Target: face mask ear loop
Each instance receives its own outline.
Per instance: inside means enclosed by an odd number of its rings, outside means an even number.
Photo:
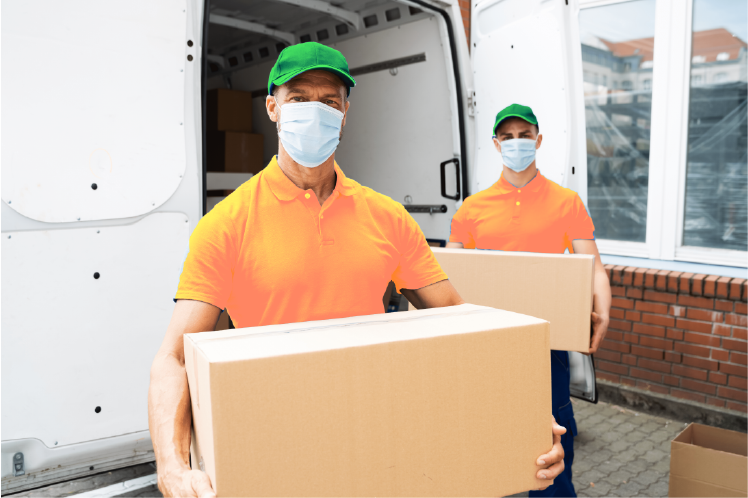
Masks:
[[[275,101],[277,109],[276,112],[276,118],[277,116],[276,125],[277,133],[281,132],[280,131],[280,113],[281,107],[278,103],[277,100],[273,94],[273,100]]]

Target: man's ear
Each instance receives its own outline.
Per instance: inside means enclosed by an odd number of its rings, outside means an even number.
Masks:
[[[539,134],[537,138],[536,149],[536,150],[540,148],[542,142],[542,138],[543,138],[542,134]]]
[[[277,110],[278,106],[275,99],[271,94],[266,97],[266,109],[269,117],[272,122],[278,122],[278,114]]]
[[[493,140],[493,142],[498,152],[501,153],[501,146],[499,140],[494,135]]]
[[[341,127],[345,126],[347,117],[347,113],[350,105],[350,101],[346,101],[345,104],[344,116],[343,119]]]

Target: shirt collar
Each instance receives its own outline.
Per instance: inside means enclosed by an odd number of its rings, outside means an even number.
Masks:
[[[277,161],[277,156],[274,156],[268,165],[263,171],[263,176],[268,185],[279,200],[289,201],[294,199],[305,191],[296,186],[285,174],[281,169]],[[341,195],[349,196],[354,194],[359,184],[353,180],[347,178],[340,168],[336,161],[334,167],[337,179],[334,191],[337,191]]]
[[[498,181],[493,186],[493,188],[497,189],[500,194],[509,194],[522,189],[526,189],[531,192],[536,192],[542,188],[546,181],[546,178],[538,171],[535,177],[523,187],[516,187],[506,180],[503,173]]]

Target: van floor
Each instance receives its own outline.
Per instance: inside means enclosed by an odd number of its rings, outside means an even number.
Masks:
[[[575,459],[573,467],[573,481],[579,496],[632,496],[667,497],[670,463],[670,442],[686,427],[684,423],[641,413],[616,405],[600,402],[595,405],[572,398],[579,434],[575,441]],[[147,463],[10,495],[16,497],[126,497],[162,497],[155,484],[155,463]],[[513,496],[524,497],[528,493],[521,493]]]

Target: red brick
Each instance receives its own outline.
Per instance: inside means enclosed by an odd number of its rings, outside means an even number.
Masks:
[[[645,274],[644,281],[644,286],[648,288],[654,288],[655,286],[656,274],[661,270],[655,269],[648,269]]]
[[[712,329],[712,323],[689,320],[678,318],[676,324],[677,328],[682,329],[705,333],[711,333]]]
[[[688,308],[686,316],[691,319],[711,322],[715,322],[722,323],[724,314],[722,312],[714,311],[710,311],[702,309],[694,308]]]
[[[640,334],[644,334],[653,336],[658,337],[665,337],[665,328],[660,326],[651,325],[647,325],[640,323],[633,323],[633,331]]]
[[[635,310],[652,313],[662,314],[664,315],[668,313],[668,305],[666,304],[646,302],[647,301],[637,301],[635,305]]]
[[[609,281],[611,279],[611,275],[612,269],[616,266],[609,264],[607,264],[603,266],[608,276]]]
[[[719,407],[724,407],[725,405],[725,401],[718,398],[707,397],[707,404]]]
[[[664,355],[664,359],[672,363],[680,363],[682,354],[669,351],[665,351]]]
[[[606,338],[601,344],[601,348],[613,351],[624,353],[629,353],[630,349],[630,345],[611,341]]]
[[[629,354],[624,354],[626,355],[622,355],[622,361],[623,363],[628,365],[635,366],[637,360],[636,356]]]
[[[631,353],[638,356],[658,360],[664,359],[664,353],[662,350],[658,350],[646,348],[634,345],[632,345],[631,349]]]
[[[732,300],[739,301],[741,298],[741,286],[746,283],[746,279],[735,278],[730,282],[729,289],[729,298]]]
[[[745,315],[748,314],[748,304],[747,304],[743,302],[736,302],[734,311],[739,314]]]
[[[621,353],[603,349],[599,349],[595,355],[596,358],[619,363],[621,362]]]
[[[632,323],[622,320],[610,319],[609,324],[609,329],[623,331],[627,332],[631,331],[632,327]]]
[[[634,280],[633,285],[636,287],[643,287],[644,283],[644,277],[647,271],[647,269],[641,268],[637,268],[634,272]]]
[[[748,326],[748,318],[746,315],[736,314],[725,314],[725,323],[739,326],[744,327]]]
[[[605,338],[608,339],[616,341],[622,341],[623,335],[621,332],[615,331],[609,329],[607,330]]]
[[[709,375],[709,381],[716,384],[725,385],[727,382],[727,376],[723,374],[716,372],[710,372]]]
[[[639,344],[643,346],[657,348],[665,350],[670,350],[673,346],[673,341],[650,337],[644,337],[644,336],[640,338]]]
[[[609,314],[610,318],[619,319],[624,319],[625,317],[625,310],[620,309],[616,308],[611,308]]]
[[[669,309],[669,314],[678,317],[685,317],[687,309],[686,307],[680,306],[670,306]]]
[[[626,342],[633,344],[638,344],[639,342],[639,336],[638,334],[634,334],[624,333],[623,337],[623,341]]]
[[[636,267],[627,267],[623,270],[622,275],[622,284],[625,286],[631,286],[633,283],[633,278],[634,272],[636,269]]]
[[[681,273],[679,280],[679,291],[686,294],[690,293],[691,282],[692,276],[693,278],[693,273]]]
[[[719,367],[719,371],[731,375],[735,375],[744,377],[748,377],[748,369],[744,366],[724,362],[720,362]]]
[[[638,361],[638,365],[639,367],[664,373],[671,373],[671,367],[674,366],[669,363],[661,361],[657,361],[644,358],[640,358]]]
[[[711,356],[714,360],[723,361],[728,361],[729,359],[729,352],[724,350],[718,349],[712,349],[712,353]]]
[[[729,350],[733,351],[737,351],[745,353],[748,353],[748,343],[745,341],[736,340],[727,338],[722,338],[722,347]]]
[[[712,370],[717,371],[720,365],[717,361],[689,356],[682,356],[682,363],[686,365],[704,369]]]
[[[744,390],[737,390],[725,387],[719,387],[718,396],[745,403],[748,399],[748,393]]]
[[[732,337],[736,339],[744,340],[748,340],[748,329],[740,327],[733,327],[732,330]]]
[[[611,382],[618,383],[620,382],[619,377],[618,375],[611,374],[606,372],[596,371],[596,378],[606,380]]]
[[[678,389],[672,388],[671,391],[671,395],[678,398],[705,403],[705,396],[690,392],[682,391]]]
[[[712,330],[712,334],[720,336],[724,336],[729,337],[731,334],[731,326],[719,323],[714,323]]]
[[[733,410],[739,411],[744,413],[748,411],[748,405],[745,404],[728,401],[726,403],[726,408]]]
[[[733,301],[725,300],[721,300],[717,299],[719,300],[715,300],[715,309],[721,311],[731,312],[733,311],[734,305]]]
[[[668,291],[668,276],[672,273],[668,270],[660,270],[656,275],[655,280],[656,278],[655,287],[659,290],[664,291]]]
[[[662,375],[657,373],[651,372],[644,370],[642,370],[632,367],[630,373],[631,376],[635,378],[650,380],[650,381],[655,382],[662,383]]]
[[[625,268],[625,266],[617,266],[612,269],[611,273],[611,277],[610,279],[611,283],[618,284],[618,285],[622,284],[622,273]]]
[[[621,377],[621,383],[627,385],[631,386],[635,386],[635,381],[632,379]]]
[[[730,376],[728,385],[731,387],[740,389],[744,390],[748,389],[748,382],[746,378],[734,376]]]
[[[695,345],[676,342],[674,345],[674,349],[679,352],[684,353],[690,355],[700,356],[706,358],[710,357],[710,350],[704,347]]]
[[[715,347],[720,347],[720,338],[709,334],[701,334],[689,332],[686,332],[684,339],[687,342],[697,344],[704,346]]]
[[[701,296],[703,293],[703,282],[707,275],[701,274],[695,274],[691,279],[691,294],[697,296]]]
[[[630,321],[635,322],[641,321],[641,314],[640,312],[632,311],[626,311],[625,314],[625,319]]]
[[[747,356],[744,354],[733,352],[731,352],[731,360],[730,358],[731,363],[734,363],[742,365],[748,365]]]
[[[707,371],[705,370],[697,369],[680,365],[672,365],[672,374],[677,375],[681,377],[687,377],[699,380],[706,381],[707,379]]]
[[[676,295],[668,293],[646,290],[644,294],[644,299],[651,301],[663,302],[671,304],[676,304]]]
[[[611,286],[611,295],[613,296],[617,296],[624,297],[625,295],[625,287],[619,286]]]
[[[643,296],[643,291],[640,289],[631,287],[627,287],[626,293],[626,297],[637,299],[641,299]]]
[[[668,339],[672,339],[680,341],[683,340],[683,331],[681,331],[676,329],[668,328],[667,331],[666,336]]]
[[[662,394],[669,394],[669,389],[665,387],[641,381],[637,381],[636,386],[640,388],[648,391],[655,392]]]
[[[748,301],[748,280],[742,284],[742,295],[741,300],[744,302]]]
[[[675,324],[675,319],[671,317],[667,316],[651,314],[643,313],[641,319],[642,322],[652,324],[659,325],[667,327],[673,327]]]
[[[596,360],[596,368],[600,370],[625,375],[628,373],[629,367],[625,366],[615,363],[608,362],[600,360]]]
[[[731,277],[722,277],[716,280],[716,296],[727,299],[728,293],[729,283],[732,279]]]
[[[683,295],[678,295],[678,304],[680,305],[692,307],[697,307],[709,309],[714,309],[714,299],[713,299]]]
[[[703,295],[708,297],[712,297],[716,296],[716,282],[721,277],[713,275],[709,275],[704,280]]]
[[[629,309],[629,310],[634,308],[634,301],[630,299],[621,298],[617,297],[612,298],[611,306],[624,309]]]
[[[682,272],[671,271],[667,279],[667,290],[673,293],[677,293],[679,289],[679,278]]]
[[[672,386],[679,386],[680,380],[679,378],[674,376],[668,375],[663,375],[663,380],[665,384]]]
[[[709,384],[685,378],[681,379],[681,388],[713,395],[716,394],[716,386]]]

